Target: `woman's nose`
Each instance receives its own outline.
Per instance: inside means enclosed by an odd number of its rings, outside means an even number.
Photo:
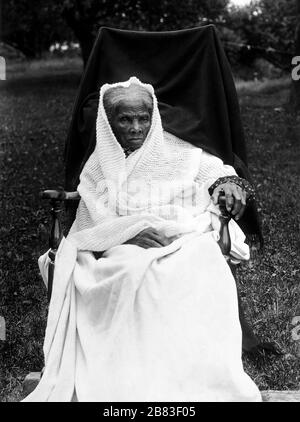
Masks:
[[[138,120],[136,119],[134,119],[132,123],[131,130],[132,132],[136,133],[140,133],[142,132],[142,128]]]

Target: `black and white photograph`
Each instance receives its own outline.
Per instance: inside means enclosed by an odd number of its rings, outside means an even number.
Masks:
[[[199,403],[225,403],[300,402],[300,23],[300,0],[1,0],[0,5],[0,403],[99,402],[98,416],[124,416],[131,419],[141,416],[200,416]]]

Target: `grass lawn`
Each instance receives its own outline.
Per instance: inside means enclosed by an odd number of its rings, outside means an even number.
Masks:
[[[46,188],[56,188],[63,184],[63,167],[62,156],[65,138],[82,66],[77,59],[66,62],[20,64],[8,67],[7,81],[0,81],[0,166],[1,221],[0,232],[0,316],[5,317],[7,328],[7,340],[0,343],[0,401],[19,401],[22,397],[22,382],[27,372],[40,370],[43,366],[42,346],[47,314],[46,290],[39,275],[37,259],[47,248],[49,213],[48,204],[41,202],[37,193]],[[257,189],[265,239],[265,250],[240,270],[238,286],[245,304],[248,317],[254,326],[256,332],[264,341],[275,341],[286,353],[281,357],[266,357],[257,363],[245,358],[244,362],[246,370],[261,389],[299,389],[300,377],[300,342],[292,339],[292,318],[300,315],[299,288],[300,270],[299,265],[300,243],[299,230],[300,120],[283,109],[288,97],[289,82],[285,79],[274,83],[237,83],[249,155],[249,165]]]

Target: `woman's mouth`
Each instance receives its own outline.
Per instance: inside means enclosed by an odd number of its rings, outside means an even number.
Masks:
[[[127,140],[129,141],[127,142],[135,144],[140,143],[144,142],[143,141],[143,138],[131,138]]]

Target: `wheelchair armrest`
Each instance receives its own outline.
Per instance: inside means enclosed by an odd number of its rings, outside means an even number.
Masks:
[[[220,220],[220,229],[219,233],[220,237],[218,243],[220,247],[222,253],[225,257],[227,261],[230,261],[231,242],[228,224],[231,218],[231,214],[227,211],[226,206],[226,201],[225,194],[219,196],[218,203],[220,210],[221,213],[219,218]]]
[[[40,197],[43,199],[47,199],[57,201],[67,201],[71,200],[73,201],[80,200],[80,196],[78,192],[77,191],[69,192],[61,190],[45,190],[41,192],[40,193]]]
[[[50,261],[48,271],[48,300],[50,301],[52,290],[54,271],[54,265],[56,253],[62,238],[63,234],[60,215],[62,211],[62,203],[65,201],[80,201],[80,194],[76,191],[72,192],[68,192],[61,190],[47,190],[40,192],[41,199],[47,199],[50,201],[51,209],[51,213],[52,219],[49,237],[49,250],[48,254]]]

